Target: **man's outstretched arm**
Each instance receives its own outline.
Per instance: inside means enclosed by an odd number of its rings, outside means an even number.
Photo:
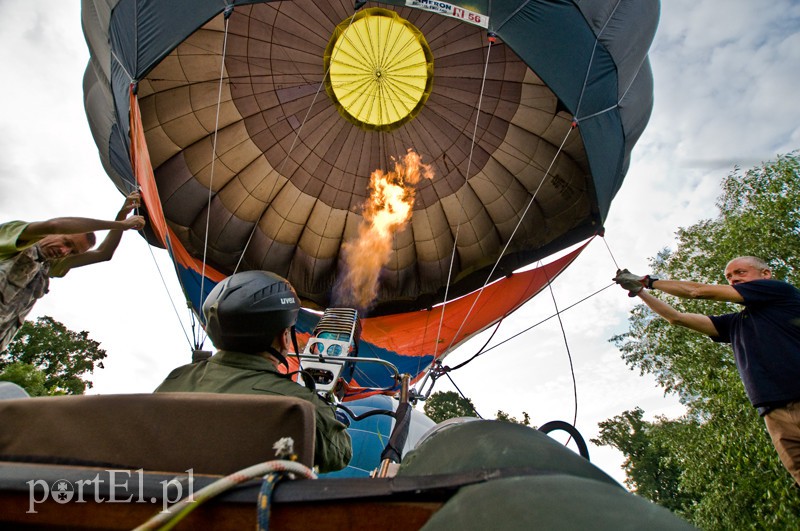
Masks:
[[[716,337],[719,335],[713,323],[709,317],[701,314],[680,312],[670,305],[652,295],[644,290],[640,290],[637,295],[650,309],[673,325],[679,325],[707,335],[711,337]]]
[[[55,218],[45,221],[31,222],[21,233],[18,239],[24,242],[49,235],[68,234],[79,234],[93,232],[99,230],[117,230],[140,229],[144,227],[144,218],[140,216],[133,216],[121,221],[111,221],[77,217],[67,217]]]
[[[659,279],[653,281],[651,284],[653,288],[681,298],[702,299],[742,303],[744,300],[737,290],[733,286],[727,285],[706,284],[688,281],[664,280]]]
[[[111,229],[107,235],[97,248],[93,249],[81,254],[70,256],[65,259],[65,264],[70,268],[74,268],[110,260],[113,256],[121,240],[122,234],[124,229]],[[140,196],[139,192],[133,192],[127,196],[120,211],[116,217],[116,221],[126,221],[126,219],[142,218],[140,216],[134,216],[127,218],[130,213],[140,205]]]
[[[712,337],[718,337],[718,331],[709,317],[701,314],[680,312],[672,306],[648,293],[645,288],[658,289],[675,296],[686,298],[713,298],[700,296],[709,293],[706,288],[728,287],[726,286],[714,286],[691,282],[660,280],[646,276],[635,275],[626,270],[619,270],[613,279],[616,283],[629,292],[629,296],[637,296],[653,311],[671,324],[679,325]]]

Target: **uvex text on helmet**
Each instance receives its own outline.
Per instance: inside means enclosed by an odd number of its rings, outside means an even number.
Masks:
[[[263,352],[270,346],[276,336],[285,329],[295,324],[300,306],[296,292],[288,281],[276,274],[265,271],[247,271],[234,274],[216,285],[203,304],[203,311],[206,322],[206,332],[215,346],[219,349],[251,353]]]

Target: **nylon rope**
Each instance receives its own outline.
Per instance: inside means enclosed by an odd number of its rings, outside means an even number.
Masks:
[[[447,368],[448,371],[452,371],[460,368],[476,357],[487,348],[491,340],[499,329],[501,322],[502,321],[498,321],[498,322],[490,336],[480,349],[478,349],[477,353],[468,360],[457,365],[451,368]]]
[[[180,318],[180,314],[174,301],[169,294],[169,289],[163,274],[154,254],[151,246],[145,238],[145,242],[162,283],[166,292],[171,305],[178,320],[182,331],[190,347],[193,348],[192,340],[190,339],[183,323]]]
[[[618,103],[613,105],[589,115],[583,116],[579,118],[576,118],[576,121],[581,122],[585,121],[589,119],[611,111],[619,107]]]
[[[295,134],[289,149],[284,158],[279,169],[271,190],[267,197],[269,199],[275,191],[278,181],[277,177],[282,176],[287,162],[295,146],[305,124],[324,84],[324,80],[328,77],[330,70],[330,65],[333,64],[336,55],[333,55],[328,68],[325,72],[322,79],[302,121]],[[244,247],[234,270],[233,275],[237,272],[258,226],[258,222],[264,215],[271,205],[271,200],[265,201],[265,206],[256,220]],[[346,35],[346,31],[352,24],[356,15],[357,11],[356,10],[350,18],[347,28],[343,31],[343,35]],[[290,181],[287,177],[286,182]],[[338,48],[335,53],[338,54]]]
[[[619,0],[609,15],[599,33],[595,36],[595,40],[578,102],[577,108],[574,117],[573,126],[569,129],[551,162],[543,178],[522,214],[514,230],[505,245],[487,278],[484,284],[480,289],[469,310],[462,321],[461,325],[448,346],[446,350],[450,349],[457,339],[479,299],[511,242],[521,223],[544,183],[558,156],[561,152],[574,127],[582,120],[607,112],[616,107],[614,106],[584,118],[579,118],[580,107],[587,85],[600,35],[602,35],[620,4],[621,0]],[[523,5],[520,6],[501,23],[498,28],[504,25],[529,3],[527,0]]]
[[[601,30],[595,35],[595,39],[585,77],[579,98],[575,113],[575,117],[576,121],[581,121],[604,113],[618,107],[619,102],[615,105],[601,111],[585,117],[578,118],[580,111],[582,101],[585,93],[595,54],[599,41],[600,37],[604,32],[620,4],[622,0],[618,0],[610,14],[608,16]]]
[[[215,170],[215,164],[217,157],[217,147],[219,128],[219,121],[223,86],[225,69],[225,61],[227,50],[227,41],[229,30],[229,19],[232,7],[228,5],[224,12],[224,27],[222,51],[222,55],[220,63],[220,72],[218,86],[218,96],[216,108],[214,133],[212,142],[211,165],[208,188],[207,210],[205,224],[199,296],[201,308],[205,298],[204,293],[204,287],[206,276],[207,253],[208,249],[208,236],[210,228],[210,221],[213,185]],[[200,340],[201,333],[195,337],[195,346],[199,349],[206,339]]]
[[[479,356],[530,330],[555,316],[558,320],[561,329],[570,366],[570,371],[573,384],[574,412],[572,424],[574,428],[577,421],[578,400],[577,393],[577,385],[572,356],[570,351],[566,333],[560,314],[594,296],[614,285],[613,283],[606,286],[562,310],[559,311],[553,290],[551,281],[548,277],[547,284],[552,298],[556,313],[495,345],[487,349],[486,347],[499,328],[500,321],[488,340],[471,358],[444,372],[462,396],[464,396],[449,376],[449,372],[464,366]],[[583,85],[581,91],[574,119],[574,124],[605,113],[617,108],[633,84],[633,80],[618,99],[616,105],[607,108],[584,117],[579,117],[580,108],[587,85],[596,49],[600,38],[620,4],[618,1],[614,8],[596,37]],[[482,293],[514,235],[545,180],[544,177],[530,201],[507,243],[475,300],[470,308],[459,329],[448,347],[448,351],[457,339],[459,335]],[[556,158],[561,151],[572,129],[568,132],[545,175],[546,178]],[[619,270],[618,264],[604,236],[603,238],[604,243],[617,270]],[[528,2],[526,1],[502,22],[499,27],[501,27],[525,6]],[[429,394],[433,389],[436,379],[433,377]],[[638,72],[642,68],[640,63]],[[453,263],[451,258],[451,268]]]
[[[202,265],[200,295],[202,299],[205,274],[208,236],[210,221],[210,211],[212,196],[212,188],[215,163],[217,156],[217,143],[222,92],[224,77],[224,62],[226,54],[229,20],[228,20],[234,6],[229,4],[225,10],[225,24],[218,96],[214,136],[212,150],[211,173],[208,189],[208,203]],[[290,156],[314,105],[323,85],[321,82],[299,128],[294,137],[292,143],[281,164],[278,175],[283,175],[283,171]],[[258,226],[258,222],[272,203],[267,200],[265,206],[256,219],[232,274],[237,273],[247,250]],[[278,182],[277,177],[267,198],[271,197]],[[355,16],[355,12],[350,21],[351,25]],[[322,82],[327,76],[327,70]]]
[[[454,262],[457,251],[458,240],[461,226],[464,221],[465,213],[463,202],[458,201],[461,208],[459,220],[456,229],[449,267],[443,303],[437,331],[434,353],[434,360],[436,360],[438,355],[439,341],[443,324],[444,316],[449,295],[449,289],[454,267]],[[466,170],[463,190],[465,190],[469,181],[469,177],[479,121],[481,113],[481,109],[490,56],[493,43],[489,38],[489,44],[487,48],[486,58],[478,100],[477,110]]]
[[[461,397],[466,400],[469,400],[460,389],[449,374],[450,373],[445,373],[448,379],[455,388]],[[483,418],[477,410],[473,404],[473,410],[475,414],[478,418],[483,419]]]
[[[449,369],[451,371],[461,368],[478,357],[485,354],[494,349],[512,340],[557,316],[553,314],[520,331],[492,346],[477,352],[470,358],[463,362]],[[562,309],[561,312],[562,313],[576,306],[597,295],[603,291],[615,285],[614,282],[608,285],[595,291],[589,295]]]
[[[549,176],[553,166],[562,150],[574,127],[571,125],[539,184],[521,215],[514,229],[505,244],[486,279],[482,287],[478,290],[477,295],[464,318],[459,328],[447,348],[448,351],[454,344],[475,307],[486,287],[490,282],[493,275],[510,244],[542,187]]]
[[[187,294],[187,290],[179,272],[176,260],[174,256],[170,235],[168,229],[165,233],[165,244],[168,255],[172,264],[175,269],[176,275],[187,305],[190,310],[189,312],[193,336],[194,343],[189,338],[184,325],[180,319],[180,315],[169,292],[169,290],[160,268],[153,253],[148,242],[148,246],[152,258],[163,283],[168,298],[174,309],[179,321],[181,329],[189,342],[190,348],[199,349],[196,333],[194,312],[191,310],[192,304]]]
[[[279,472],[288,472],[296,475],[301,478],[313,480],[317,479],[317,475],[313,470],[294,460],[282,459],[278,459],[260,463],[235,472],[224,477],[217,479],[193,494],[183,498],[166,509],[158,513],[139,526],[133,531],[158,530],[168,530],[174,527],[202,504],[232,489],[241,484],[254,479],[263,478],[270,473]]]
[[[428,392],[420,391],[420,396],[425,396],[425,398],[429,397],[435,385],[435,382],[440,376],[461,367],[463,363],[453,368],[446,366],[442,367],[441,363],[437,360],[434,360],[433,365],[438,365],[438,367],[435,371],[436,375],[432,377],[431,387],[426,391]],[[494,337],[500,326],[503,320],[499,320],[496,324],[491,334],[478,351],[479,353],[485,349]],[[419,387],[423,389],[427,382],[428,374],[433,371],[428,372]]]
[[[527,0],[522,4],[508,16],[496,27],[495,26],[495,31],[499,31],[507,22],[518,14],[526,5],[530,3],[530,0]]]
[[[205,340],[201,341],[202,329],[198,332],[194,313],[191,309],[193,305],[188,297],[186,287],[179,273],[171,242],[171,238],[168,230],[165,234],[165,243],[171,260],[176,270],[176,275],[182,291],[186,297],[186,302],[189,309],[192,332],[192,340],[188,335],[172,298],[169,294],[169,290],[162,272],[149,245],[148,248],[158,273],[185,337],[191,348],[200,349]],[[221,73],[220,86],[217,107],[217,113],[212,158],[211,181],[209,185],[209,209],[210,211],[211,191],[213,180],[215,156],[216,152],[216,143],[219,121],[219,113],[222,85],[222,75]],[[201,303],[202,305],[203,285],[205,278],[207,243],[209,225],[208,214],[207,212],[206,229],[203,254],[200,290]],[[232,11],[234,5],[228,4],[225,9],[225,36],[223,42],[222,68],[224,72],[224,60],[228,29],[228,17]],[[132,84],[134,80],[112,48],[111,54],[128,77]],[[136,38],[138,39],[138,32]]]
[[[548,278],[548,286],[556,309],[556,313],[521,331],[493,346],[483,351],[488,342],[477,352],[467,360],[452,368],[447,368],[444,373],[456,388],[463,398],[466,398],[457,387],[449,373],[466,365],[478,357],[499,346],[543,323],[554,317],[558,317],[559,322],[567,351],[573,385],[574,409],[573,428],[577,421],[577,410],[578,406],[577,391],[577,386],[572,357],[567,340],[566,333],[561,320],[560,314],[572,308],[616,284],[613,283],[608,285],[600,289],[567,307],[559,311],[555,299],[550,280]],[[435,378],[431,386],[430,393],[435,383]],[[569,439],[565,444],[569,444]]]
[[[570,367],[570,371],[573,384],[574,410],[573,422],[572,423],[573,427],[576,427],[577,419],[578,404],[577,385],[573,361],[562,319],[557,304],[552,286],[552,281],[548,278],[548,286],[556,312],[564,341]],[[604,244],[608,251],[615,266],[619,271],[619,267],[615,258],[604,236],[603,238]],[[566,447],[569,443],[572,438],[571,433],[569,438],[565,444]],[[612,284],[603,289],[614,285]]]
[[[192,343],[180,318],[180,314],[171,296],[164,276],[153,252],[152,247],[147,241],[147,239],[143,237],[143,239],[165,290],[168,299],[178,320],[181,329],[188,343],[192,348]],[[126,196],[139,189],[138,185],[129,182],[126,180],[122,180],[126,185],[127,192]],[[134,215],[139,215],[140,211],[137,206],[134,210]],[[143,230],[138,231],[143,233]]]
[[[145,238],[149,252],[164,287],[167,296],[179,322],[179,326],[191,348],[199,348],[195,334],[195,320],[193,311],[189,312],[192,325],[194,344],[192,342],[187,333],[185,326],[181,320],[180,315],[170,293],[163,274],[150,245]],[[169,230],[167,230],[164,235],[166,248],[171,261],[175,269],[179,284],[184,295],[188,307],[191,308],[191,303],[188,297],[186,289],[182,279],[178,273],[177,264],[173,252]],[[136,183],[131,183],[131,191],[141,188]],[[133,79],[131,83],[133,86]],[[138,209],[136,211],[138,215]]]
[[[187,333],[184,325],[180,318],[180,314],[172,298],[169,293],[169,289],[164,276],[157,261],[151,245],[147,241],[147,239],[143,237],[143,239],[160,278],[168,299],[178,320],[180,328],[186,339],[188,344],[192,347],[192,342]],[[126,197],[131,193],[138,190],[138,186],[127,181],[128,180],[122,180],[126,184],[127,192]],[[134,210],[134,215],[139,215],[140,212],[137,206]]]
[[[558,321],[562,334],[569,364],[573,387],[574,407],[574,412],[572,424],[574,428],[577,421],[578,402],[577,385],[573,360],[566,333],[558,306],[552,286],[552,279],[545,273],[547,280],[547,284],[553,303]]]
[[[611,250],[605,237],[602,238],[610,256],[617,270],[621,270]]]
[[[575,113],[576,121],[579,115],[583,99],[587,85],[593,62],[595,53],[597,46],[598,42],[598,38],[596,36],[585,75],[580,94],[578,100]]]
[[[573,360],[564,326],[554,293],[551,280],[548,275],[547,284],[551,296],[562,335],[569,363],[571,377],[573,386],[574,412],[572,425],[575,427],[577,420],[578,402],[577,385]],[[579,114],[582,101],[584,95],[595,54],[600,37],[603,33],[620,4],[620,0],[609,15],[600,31],[596,36],[586,74],[576,110],[576,122]],[[601,111],[580,119],[587,119],[608,112],[619,105],[619,99],[616,105]],[[569,444],[569,440],[564,444]],[[570,434],[570,441],[572,437]]]
[[[192,310],[192,303],[189,297],[183,280],[180,274],[177,262],[175,258],[169,230],[165,234],[165,243],[167,251],[175,271],[181,290],[184,295],[186,305],[189,310],[190,319],[192,331],[192,335],[193,343],[189,342],[192,349],[199,349],[200,345],[198,341],[198,336],[196,330],[196,321],[194,312]],[[172,301],[171,295],[170,300]]]
[[[122,62],[117,56],[113,48],[111,50],[111,56],[115,59],[117,63],[123,71],[128,77],[129,84],[130,82],[131,84],[134,80],[133,76],[129,73]]]

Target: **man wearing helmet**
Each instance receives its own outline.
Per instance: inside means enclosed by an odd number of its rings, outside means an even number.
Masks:
[[[203,305],[207,334],[219,351],[210,358],[175,369],[154,392],[212,392],[242,394],[263,394],[298,397],[312,402],[316,408],[315,464],[323,472],[338,470],[348,465],[352,455],[352,444],[345,425],[336,419],[334,407],[323,400],[313,391],[296,383],[278,370],[279,365],[286,364],[286,356],[294,339],[294,328],[300,305],[293,287],[282,277],[266,271],[248,271],[235,274],[221,282],[212,290]]]

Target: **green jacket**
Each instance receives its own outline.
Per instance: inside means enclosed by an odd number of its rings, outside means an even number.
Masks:
[[[321,399],[316,393],[290,380],[277,372],[272,363],[257,355],[226,351],[219,351],[209,359],[174,369],[154,392],[211,392],[237,394],[261,394],[298,397],[312,402],[316,409],[315,464],[319,466],[321,472],[339,470],[347,466],[352,456],[352,443],[345,426],[335,418],[335,408]]]

